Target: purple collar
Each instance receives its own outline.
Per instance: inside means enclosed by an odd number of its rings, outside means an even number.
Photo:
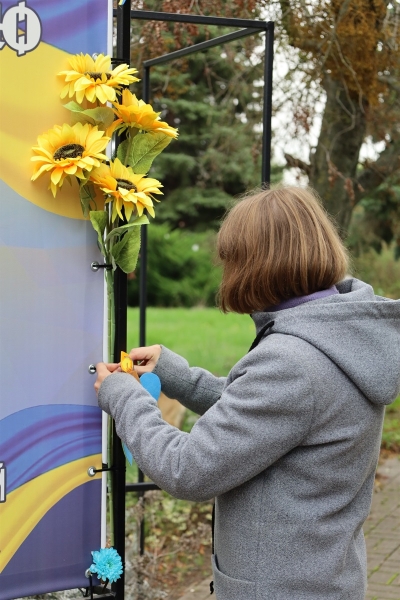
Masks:
[[[331,288],[316,292],[312,294],[293,298],[283,301],[277,305],[267,309],[265,312],[276,312],[285,309],[293,308],[305,303],[315,300],[338,294],[339,292],[335,285],[331,287]]]

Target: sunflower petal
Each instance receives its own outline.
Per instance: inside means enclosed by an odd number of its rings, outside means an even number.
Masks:
[[[136,206],[132,203],[126,203],[124,204],[125,212],[125,216],[128,222],[130,220],[132,213],[135,207]]]
[[[86,97],[89,102],[94,102],[96,98],[96,93],[97,89],[95,86],[91,86],[86,89],[85,92]]]
[[[116,210],[120,218],[123,219],[122,210],[121,212],[122,206],[122,201],[121,203],[119,198],[114,201],[114,205],[116,208]]]
[[[97,97],[102,104],[104,104],[106,103],[108,99],[107,95],[103,89],[108,87],[104,84],[101,85],[97,85],[95,88],[95,92]],[[115,99],[115,94],[114,92],[114,98],[112,99]]]
[[[51,180],[55,185],[59,184],[63,174],[63,169],[59,168],[54,168],[51,174]]]
[[[76,92],[76,100],[78,104],[80,104],[82,103],[85,96],[85,94],[83,90],[80,90]]]
[[[68,174],[69,175],[74,175],[77,171],[78,168],[76,164],[72,164],[65,168],[64,169],[64,173]]]
[[[54,182],[50,182],[50,186],[49,186],[52,192],[54,197],[56,197],[57,192],[58,190],[58,186],[54,184],[52,183]]]
[[[99,72],[106,72],[110,70],[111,62],[111,57],[107,55],[99,54],[94,62],[94,66],[93,70]]]
[[[116,202],[113,202],[112,207],[112,218],[111,216],[112,222],[114,222],[117,216]]]
[[[43,165],[32,175],[31,180],[34,181],[43,173],[52,169],[52,165],[46,164],[44,165]]]
[[[119,125],[122,121],[121,119],[116,119],[118,120],[114,120],[112,124],[107,128],[105,132],[107,137],[111,137],[116,129],[117,129]]]
[[[154,218],[155,216],[155,212],[153,206],[147,206],[147,210],[150,215]]]

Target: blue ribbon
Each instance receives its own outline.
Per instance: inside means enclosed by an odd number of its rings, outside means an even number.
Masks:
[[[151,395],[157,401],[161,392],[161,383],[159,377],[153,373],[145,373],[140,377],[140,381],[143,386]],[[128,448],[125,443],[122,443],[125,456],[129,463],[132,465],[133,460],[133,456]]]

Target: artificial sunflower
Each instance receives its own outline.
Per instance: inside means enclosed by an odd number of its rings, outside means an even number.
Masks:
[[[89,102],[93,102],[97,99],[103,104],[109,101],[112,102],[116,100],[116,92],[123,86],[129,85],[140,80],[132,75],[137,72],[137,69],[131,68],[126,64],[122,64],[111,70],[111,58],[107,55],[99,54],[95,60],[87,54],[81,53],[70,58],[69,63],[72,69],[58,73],[59,76],[64,78],[66,84],[61,93],[61,98],[76,95],[76,100],[80,105],[85,97]]]
[[[51,171],[50,188],[55,198],[58,188],[62,187],[65,178],[72,175],[85,180],[89,172],[95,167],[99,167],[102,161],[107,160],[107,156],[102,153],[111,138],[104,135],[104,131],[99,131],[97,127],[89,124],[76,123],[73,127],[65,123],[61,126],[56,125],[51,129],[38,137],[38,145],[32,148],[35,154],[31,159],[35,164],[32,180],[36,180],[42,173]]]
[[[113,127],[122,130],[129,128],[135,128],[147,132],[152,132],[163,133],[168,136],[176,139],[178,135],[178,130],[170,126],[165,122],[161,121],[159,117],[160,113],[155,112],[150,104],[146,104],[143,100],[138,100],[136,96],[125,88],[122,93],[121,104],[117,103],[113,103],[114,107],[114,111],[117,117],[117,121],[114,121]]]
[[[91,172],[90,179],[99,186],[106,195],[106,202],[113,202],[112,207],[112,221],[115,221],[117,215],[123,220],[122,208],[124,208],[125,214],[125,218],[129,221],[134,211],[137,211],[138,216],[142,215],[146,208],[151,216],[155,216],[152,199],[152,194],[162,194],[159,188],[163,186],[158,180],[146,177],[142,174],[135,174],[131,168],[124,166],[118,158],[114,162],[110,162],[110,166],[102,164]]]

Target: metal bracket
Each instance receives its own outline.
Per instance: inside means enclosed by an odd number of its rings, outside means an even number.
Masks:
[[[96,272],[101,269],[112,270],[112,264],[100,264],[96,261],[95,261],[91,263],[91,270],[94,272]]]
[[[128,61],[124,58],[111,57],[111,63],[118,64],[127,64],[128,62],[128,67],[129,65]]]
[[[113,470],[113,467],[108,467],[108,465],[103,463],[102,467],[101,469],[97,469],[93,466],[89,467],[87,471],[89,477],[93,477],[97,474],[96,473],[102,472],[109,471]]]
[[[115,600],[116,596],[116,593],[107,588],[105,583],[103,586],[98,585],[94,586],[93,583],[93,575],[88,567],[85,572],[85,577],[89,579],[89,587],[86,588],[85,594],[83,594],[83,598],[90,598],[90,600]],[[77,600],[76,598],[72,600]]]

